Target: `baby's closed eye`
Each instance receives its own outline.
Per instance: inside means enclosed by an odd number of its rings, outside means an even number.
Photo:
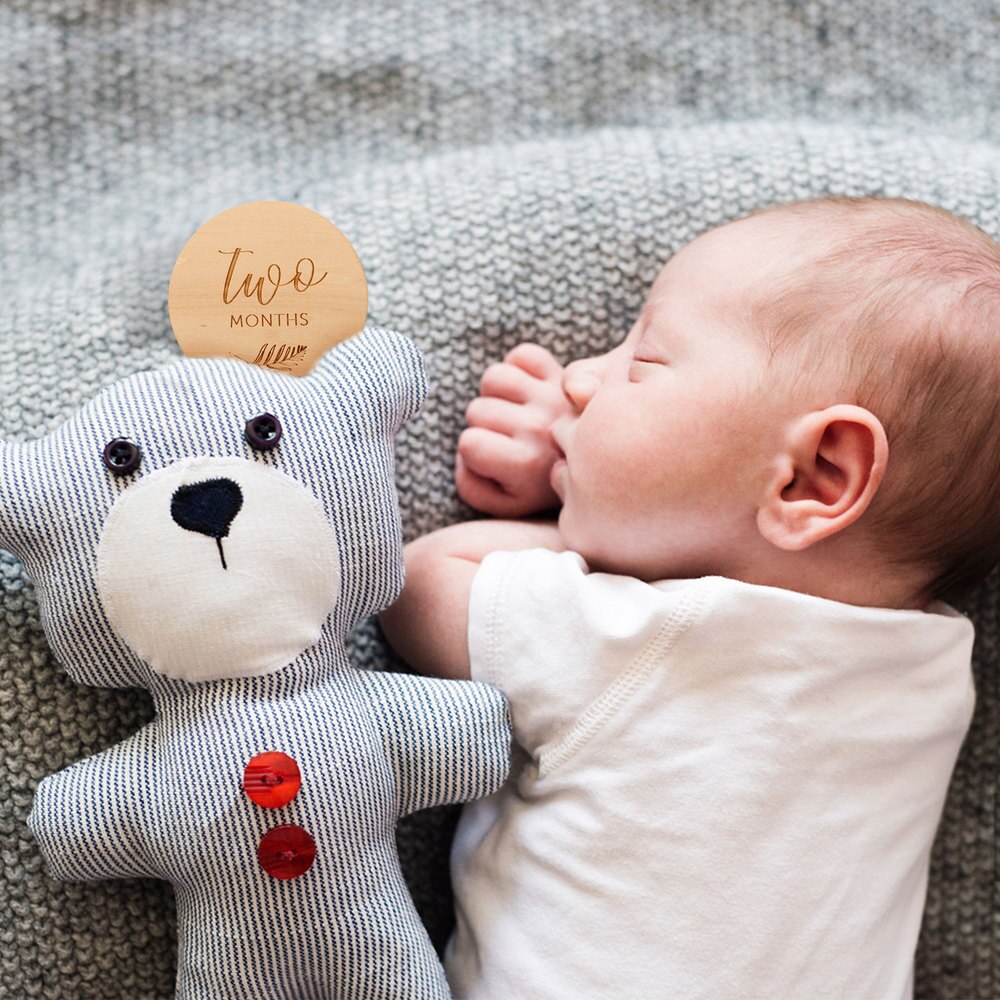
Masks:
[[[666,358],[660,356],[652,352],[647,352],[639,347],[630,359],[630,368],[641,365],[650,366],[663,366],[669,363]]]

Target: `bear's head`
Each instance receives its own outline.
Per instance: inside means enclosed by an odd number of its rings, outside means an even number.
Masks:
[[[0,442],[0,545],[19,557],[36,587],[42,625],[57,658],[77,682],[105,687],[151,686],[160,677],[190,682],[267,674],[288,666],[322,640],[339,646],[357,622],[394,602],[403,585],[402,536],[394,477],[394,435],[424,402],[426,383],[421,355],[409,338],[370,324],[361,333],[330,349],[309,374],[300,378],[235,359],[186,357],[121,379],[102,391],[46,437],[23,443]]]

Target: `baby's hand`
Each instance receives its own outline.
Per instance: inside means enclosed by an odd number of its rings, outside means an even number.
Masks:
[[[550,469],[559,455],[548,430],[556,419],[574,409],[561,388],[563,368],[548,350],[535,343],[523,343],[510,350],[503,361],[487,366],[480,381],[480,395],[471,401],[464,415],[469,426],[459,436],[454,475],[460,497],[475,510],[502,517],[524,517],[558,506],[560,501],[549,481]]]

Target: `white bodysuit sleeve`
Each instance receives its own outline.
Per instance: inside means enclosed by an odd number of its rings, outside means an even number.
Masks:
[[[574,552],[539,548],[516,551],[495,551],[484,557],[471,585],[469,610],[468,637],[471,679],[496,685],[508,696],[515,739],[532,756],[571,728],[584,710],[628,667],[677,606],[685,588],[671,584],[650,584],[632,577],[589,572],[583,557]]]

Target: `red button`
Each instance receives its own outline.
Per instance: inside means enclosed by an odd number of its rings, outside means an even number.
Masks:
[[[307,831],[296,825],[283,825],[270,830],[262,837],[258,849],[258,859],[261,865],[268,874],[277,879],[290,879],[300,876],[310,868],[315,858],[316,849],[314,841]]]
[[[243,789],[251,800],[262,806],[270,808],[278,808],[285,805],[295,797],[301,786],[301,777],[299,769],[295,761],[284,753],[273,751],[256,754],[246,766],[243,778]]]

